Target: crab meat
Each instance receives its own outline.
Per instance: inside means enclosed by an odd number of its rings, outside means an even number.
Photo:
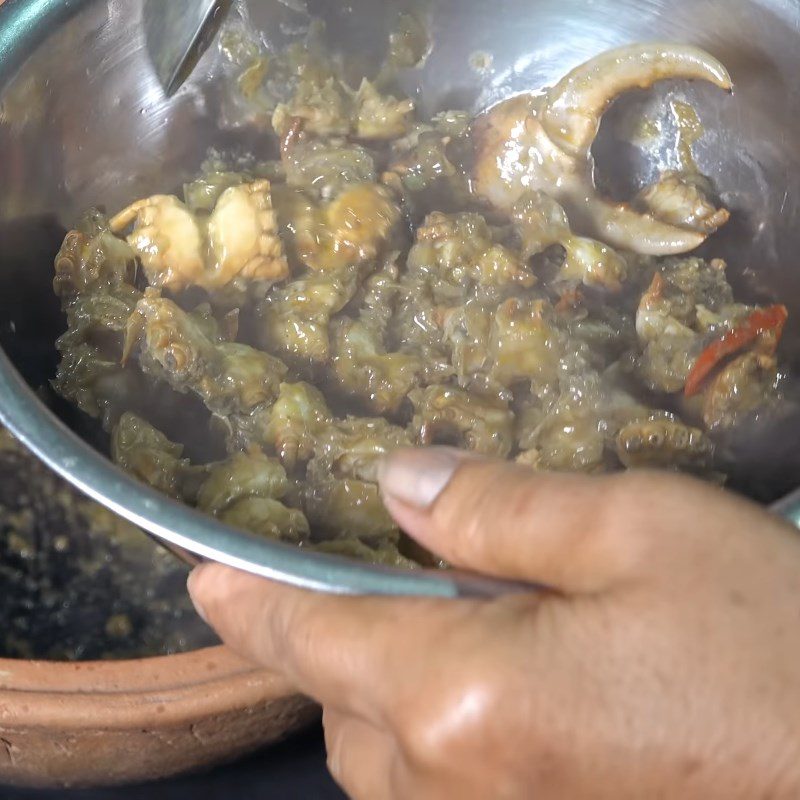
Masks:
[[[433,386],[413,391],[409,396],[416,412],[411,426],[417,442],[425,446],[440,443],[455,443],[459,446],[486,455],[505,459],[511,454],[514,444],[514,415],[502,400],[480,396],[445,386]]]
[[[436,299],[434,287],[426,276],[406,273],[400,280],[400,290],[395,311],[389,323],[389,337],[392,342],[401,343],[401,351],[418,357],[423,366],[420,378],[422,384],[439,383],[447,382],[453,375],[453,365],[446,345],[442,336],[442,326],[447,309],[442,307]]]
[[[454,300],[465,295],[465,291],[473,287],[496,296],[498,292],[508,291],[515,292],[533,287],[538,279],[516,253],[494,240],[493,232],[482,215],[470,213],[447,214],[435,212],[428,216],[416,235],[416,242],[408,257],[408,272],[419,274],[440,283],[440,290],[449,295],[448,300]]]
[[[602,417],[596,408],[557,407],[545,415],[537,408],[538,414],[533,413],[533,408],[521,416],[518,425],[518,436],[522,450],[516,461],[538,471],[549,472],[573,472],[594,473],[606,471],[606,444]]]
[[[114,290],[123,285],[133,285],[136,272],[136,255],[126,242],[122,241],[109,232],[105,219],[98,214],[90,213],[82,222],[79,228],[68,233],[55,260],[54,291],[65,307],[77,296]]]
[[[637,198],[635,206],[651,214],[658,219],[675,226],[706,235],[713,234],[730,220],[730,212],[726,209],[716,207],[709,198],[711,191],[709,182],[701,175],[682,175],[673,171],[664,174],[658,182],[644,189]]]
[[[258,497],[246,497],[220,513],[217,517],[225,524],[254,534],[263,538],[298,545],[308,540],[310,533],[309,521],[300,510],[288,507],[278,500]]]
[[[248,413],[263,404],[272,404],[279,394],[279,388],[287,373],[287,367],[276,358],[246,345],[222,341],[220,337],[210,336],[208,320],[198,313],[188,314],[173,302],[160,296],[158,290],[148,289],[128,322],[124,358],[126,362],[135,352],[141,369],[149,376],[163,380],[177,392],[197,394],[212,412],[221,416]]]
[[[547,193],[564,207],[578,230],[611,245],[647,255],[667,255],[687,252],[698,247],[707,237],[707,233],[676,226],[599,196],[594,183],[591,149],[605,111],[619,94],[635,87],[646,88],[663,79],[706,80],[729,92],[733,84],[725,67],[710,55],[694,47],[666,44],[650,44],[626,47],[610,51],[575,69],[553,88],[541,95],[523,95],[504,102],[480,118],[473,129],[477,153],[472,175],[477,193],[500,209],[509,212],[525,191],[536,190]]]
[[[313,272],[306,279],[293,282],[271,293],[259,307],[259,344],[266,349],[278,353],[296,365],[325,364],[331,357],[330,330],[331,320],[353,299],[358,287],[358,275],[356,269],[343,272]]]
[[[198,490],[197,495],[197,506],[210,514],[218,515],[245,498],[257,498],[279,500],[286,496],[289,490],[289,481],[284,467],[277,461],[254,449],[250,452],[234,454],[226,461],[210,465],[207,469],[207,477]]]
[[[285,383],[280,386],[279,394],[274,404],[264,404],[245,414],[234,414],[227,417],[215,416],[215,422],[227,436],[228,451],[232,453],[260,449],[276,455],[287,470],[293,471],[299,466],[305,465],[314,455],[317,438],[333,423],[334,418],[322,393],[308,383]]]
[[[364,78],[356,96],[357,113],[355,123],[355,134],[357,138],[377,141],[395,139],[406,135],[411,127],[415,103],[409,99],[399,100],[393,97],[381,95],[372,83]]]
[[[313,456],[316,439],[333,421],[333,416],[321,392],[307,383],[281,384],[279,396],[269,413],[269,421],[265,433],[272,447],[287,468],[292,469],[299,463],[306,462]]]
[[[377,483],[379,466],[383,457],[395,450],[411,445],[411,440],[404,429],[393,426],[382,419],[359,419],[351,418],[331,426],[317,438],[315,458],[310,462],[307,473],[308,483],[304,492],[304,509],[313,526],[326,538],[354,537],[369,543],[389,539],[396,542],[399,537],[399,530],[383,504]]]
[[[157,195],[136,202],[112,218],[110,225],[112,231],[119,234],[134,224],[134,230],[128,237],[128,242],[140,258],[148,279],[151,285],[179,290],[198,283],[201,279],[205,268],[205,256],[204,249],[206,234],[200,222],[177,197],[166,195]]]
[[[209,268],[203,278],[203,287],[211,290],[223,288],[241,279],[273,283],[286,279],[289,275],[288,263],[284,255],[281,241],[277,234],[277,224],[270,191],[270,181],[262,180],[253,183],[229,188],[221,196],[208,223],[208,236],[211,256]]]
[[[305,548],[312,551],[334,555],[381,566],[404,569],[418,569],[420,565],[401,554],[396,539],[390,536],[383,540],[379,539],[368,544],[358,539],[348,538],[327,541]]]
[[[272,122],[275,132],[282,138],[286,137],[299,120],[304,130],[321,137],[354,135],[358,139],[378,141],[390,140],[407,134],[412,124],[412,117],[415,107],[413,101],[382,95],[371,82],[364,80],[357,92],[338,79],[332,77],[323,82],[308,80],[301,81],[289,103],[278,105],[273,115]]]
[[[309,525],[303,513],[280,502],[289,491],[289,482],[285,471],[279,462],[256,451],[235,454],[226,461],[200,466],[193,465],[183,457],[183,447],[171,441],[158,430],[134,414],[125,414],[114,429],[112,437],[112,457],[117,464],[146,484],[170,496],[196,506],[227,524],[264,537],[298,544],[309,538]]]
[[[287,185],[292,188],[301,190],[326,202],[330,201],[350,187],[364,183],[374,183],[377,175],[373,156],[361,146],[337,139],[332,141],[312,139],[299,141],[286,145],[282,155],[282,161],[286,174]]]
[[[777,358],[773,355],[756,352],[750,352],[731,361],[716,377],[711,383],[704,396],[702,413],[705,426],[713,431],[734,429],[746,420],[751,419],[776,405],[779,399],[779,378]]]
[[[528,258],[541,253],[549,247],[558,246],[564,250],[564,261],[556,280],[619,291],[627,275],[628,269],[625,260],[611,248],[598,241],[573,235],[566,212],[555,200],[540,192],[530,192],[524,194],[513,207],[512,216],[523,245],[523,254]]]
[[[714,445],[704,432],[673,419],[666,418],[632,423],[624,427],[617,436],[617,455],[624,466],[630,469],[640,468],[681,469],[689,471],[705,471],[711,468],[714,452]]]
[[[332,360],[333,371],[338,385],[348,398],[358,398],[368,409],[381,414],[393,414],[397,412],[410,391],[418,385],[418,377],[424,366],[416,355],[397,352],[387,353],[381,332],[367,322],[359,320],[343,319],[337,322],[334,328],[332,339],[335,354]]]
[[[296,124],[299,119],[304,129],[313,134],[321,137],[336,136],[345,136],[350,133],[353,125],[353,104],[352,91],[332,76],[323,81],[304,80],[299,83],[294,94],[289,103],[282,103],[277,106],[272,117],[273,128],[280,138],[285,138]]]
[[[362,307],[357,319],[341,318],[333,324],[331,341],[333,349],[332,368],[334,380],[349,399],[355,399],[373,412],[383,414],[394,414],[399,411],[409,392],[417,386],[424,366],[420,355],[409,352],[389,352],[387,345],[387,331],[401,288],[398,282],[399,272],[393,255],[383,269],[368,278],[360,292]]]
[[[384,244],[390,237],[400,219],[401,213],[389,190],[376,184],[362,183],[347,188],[333,201],[321,208],[305,204],[295,204],[296,216],[292,222],[297,252],[301,261],[314,271],[338,271],[375,259]]]
[[[651,389],[671,393],[682,390],[707,335],[715,329],[733,327],[737,319],[747,312],[746,308],[735,304],[731,287],[726,278],[726,263],[720,260],[708,262],[693,257],[667,263],[655,274],[649,287],[642,296],[636,315],[636,330],[642,352],[639,367],[640,374]]]
[[[160,195],[137,201],[112,219],[110,225],[112,231],[119,234],[134,225],[128,241],[141,260],[151,286],[180,291],[192,286],[198,286],[212,292],[232,287],[240,287],[255,281],[272,283],[288,278],[289,268],[277,230],[277,224],[272,205],[270,181],[260,180],[250,183],[230,187],[222,193],[210,217],[193,214],[184,203],[174,196]]]
[[[154,427],[133,413],[128,412],[123,415],[112,431],[111,448],[112,459],[119,467],[132,474],[140,481],[175,499],[186,500],[184,482],[193,469],[188,460],[184,458],[184,449],[182,445],[173,442]]]
[[[501,384],[509,387],[519,382],[527,382],[535,392],[544,392],[557,381],[561,356],[569,348],[563,334],[554,324],[550,307],[544,301],[511,299],[502,304],[495,315],[489,341],[489,347],[493,362],[492,373]]]
[[[61,358],[53,386],[58,393],[90,416],[101,419],[106,429],[115,423],[123,411],[139,406],[145,397],[152,397],[153,389],[136,370],[126,368],[120,363],[127,320],[135,308],[139,295],[131,286],[122,286],[113,293],[98,295],[90,294],[76,298],[67,309],[68,330],[55,344]]]

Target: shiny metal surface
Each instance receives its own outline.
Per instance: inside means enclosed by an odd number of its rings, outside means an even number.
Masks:
[[[299,585],[332,591],[448,595],[495,590],[491,584],[462,584],[459,576],[444,574],[397,574],[305,553],[235,533],[140,486],[116,470],[65,426],[33,393],[45,385],[55,366],[53,343],[63,324],[50,288],[52,259],[66,230],[86,207],[99,202],[114,210],[136,197],[177,187],[197,169],[209,145],[256,150],[265,142],[261,126],[224,100],[219,53],[212,47],[182,90],[168,100],[148,57],[141,29],[142,0],[8,0],[0,9],[0,344],[0,418],[53,467],[87,493],[147,529],[192,552]],[[605,49],[633,41],[670,39],[701,45],[728,64],[737,86],[733,99],[702,87],[665,85],[639,102],[656,104],[669,92],[696,101],[707,133],[696,158],[715,181],[735,216],[735,224],[711,245],[715,254],[730,258],[740,289],[757,299],[779,298],[790,306],[794,327],[787,337],[789,358],[800,363],[800,271],[796,264],[800,234],[800,6],[796,0],[495,0],[433,0],[427,5],[436,45],[424,68],[405,77],[425,112],[467,105],[479,110],[513,93],[550,84],[575,65]],[[274,44],[291,37],[309,13],[327,18],[330,38],[345,51],[362,53],[366,62],[380,54],[388,28],[401,2],[306,0],[253,0],[245,4],[250,21]],[[632,159],[623,168],[632,179],[644,180],[670,153],[665,145],[652,161]],[[40,390],[39,394],[76,430],[86,433],[80,421]],[[780,511],[800,525],[800,497],[782,502]],[[786,473],[776,482],[776,493],[800,485],[800,476]],[[783,438],[796,448],[800,434],[792,429]],[[599,170],[613,171],[611,166],[598,154]]]
[[[171,97],[186,81],[207,49],[212,43],[232,4],[232,0],[145,0],[142,14],[146,46],[153,65],[167,96]]]

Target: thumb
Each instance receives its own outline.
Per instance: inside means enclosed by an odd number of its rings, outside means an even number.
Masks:
[[[647,549],[658,495],[664,495],[666,476],[610,476],[596,477],[543,474],[515,464],[484,459],[445,448],[430,448],[398,451],[386,459],[381,468],[381,489],[388,509],[408,535],[456,566],[495,576],[534,582],[558,591],[573,593],[600,591],[625,578],[639,576],[648,558]],[[647,486],[658,484],[658,493]]]

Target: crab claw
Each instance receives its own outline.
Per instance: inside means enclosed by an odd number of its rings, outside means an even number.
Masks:
[[[635,88],[647,89],[659,81],[670,79],[705,80],[724,90],[731,91],[733,87],[731,76],[723,64],[706,52],[696,47],[666,43],[651,43],[623,47],[609,51],[576,68],[547,93],[540,120],[547,134],[557,146],[575,158],[586,156],[598,132],[602,116],[618,95]]]
[[[675,255],[693,250],[728,219],[728,213],[711,208],[698,193],[692,194],[689,187],[661,186],[652,207],[647,206],[641,213],[626,204],[614,203],[600,196],[595,186],[591,149],[604,112],[619,93],[635,87],[647,87],[667,78],[704,79],[726,90],[732,89],[731,77],[720,62],[697,48],[670,44],[635,45],[608,52],[577,68],[544,95],[523,95],[505,101],[481,117],[474,126],[475,159],[472,174],[476,193],[499,209],[510,213],[515,203],[529,190],[547,194],[562,206],[578,232],[616,247],[647,255]]]

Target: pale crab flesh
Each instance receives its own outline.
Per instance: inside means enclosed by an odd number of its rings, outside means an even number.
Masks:
[[[138,201],[115,216],[109,225],[114,233],[121,234],[133,225],[128,241],[139,257],[151,286],[179,291],[195,285],[212,293],[229,288],[242,288],[253,282],[273,284],[289,277],[289,268],[277,230],[276,216],[272,206],[271,183],[266,179],[229,187],[222,194],[209,217],[195,214],[178,198],[170,195],[158,195]]]

